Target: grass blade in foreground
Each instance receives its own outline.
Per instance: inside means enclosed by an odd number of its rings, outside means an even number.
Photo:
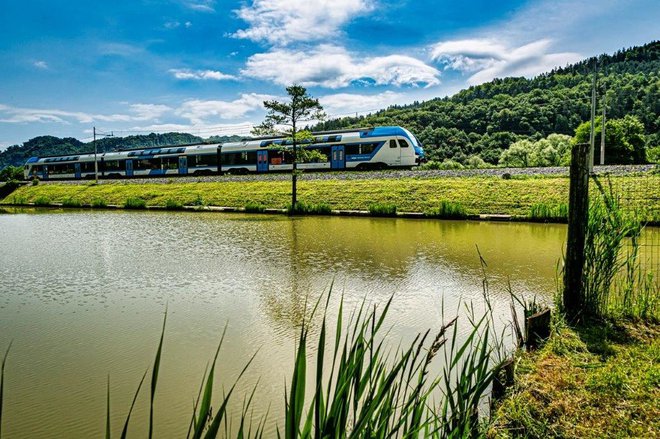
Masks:
[[[5,353],[0,370],[0,439],[2,436],[2,418],[3,408],[4,386],[4,375],[6,360],[8,356],[13,341],[10,341],[9,345]]]
[[[150,412],[149,417],[149,438],[151,439],[153,434],[153,406],[158,377],[161,355],[167,317],[167,307],[165,313],[161,335],[152,373],[151,386]]]

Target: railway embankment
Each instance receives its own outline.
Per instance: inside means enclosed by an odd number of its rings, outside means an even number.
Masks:
[[[561,221],[565,217],[569,183],[566,168],[544,168],[540,169],[505,169],[450,171],[399,171],[324,173],[304,173],[298,182],[298,199],[306,206],[311,206],[307,213],[377,214],[384,216],[400,215],[413,217],[426,216],[436,217],[504,219],[523,219]],[[34,205],[38,206],[155,208],[212,210],[281,211],[287,209],[291,196],[290,176],[286,174],[116,180],[102,180],[97,184],[87,181],[51,182],[21,187],[1,201],[6,205]],[[609,167],[597,169],[601,173],[607,172],[612,185],[616,189],[630,186],[643,188],[626,199],[628,209],[660,212],[660,176],[648,166],[637,167]],[[657,222],[660,218],[648,218]]]

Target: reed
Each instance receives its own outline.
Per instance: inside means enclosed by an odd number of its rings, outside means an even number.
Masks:
[[[462,219],[467,218],[467,211],[461,203],[457,202],[453,202],[442,200],[438,206],[434,208],[428,210],[424,212],[425,216],[430,218],[453,219]]]
[[[146,207],[146,202],[144,199],[137,197],[131,197],[127,198],[124,204],[124,208],[127,209],[145,209]]]
[[[369,205],[368,209],[371,215],[374,216],[385,217],[392,216],[396,216],[397,210],[397,206],[393,204],[383,203],[375,203]]]
[[[165,208],[168,210],[179,210],[183,209],[183,203],[173,199],[168,199],[165,204]]]
[[[51,204],[51,199],[46,196],[40,196],[34,199],[34,205],[37,206],[50,206]]]
[[[91,205],[92,207],[97,208],[103,208],[107,207],[107,202],[103,199],[100,198],[96,198],[92,200]]]
[[[528,216],[529,220],[538,221],[565,222],[568,220],[568,205],[564,203],[560,203],[555,205],[551,205],[544,203],[537,203],[531,206]]]
[[[244,207],[244,211],[250,213],[262,213],[264,212],[266,208],[263,204],[251,202],[248,202]]]
[[[0,439],[2,436],[3,407],[4,389],[4,382],[5,366],[8,355],[11,348],[12,342],[10,342],[5,352],[0,369]]]
[[[323,203],[313,203],[297,202],[295,206],[289,204],[286,209],[288,214],[293,215],[327,215],[331,214],[332,209],[329,204]]]
[[[75,198],[74,198],[68,197],[70,198],[67,198],[62,201],[62,207],[78,208],[82,207],[82,205],[81,201]]]

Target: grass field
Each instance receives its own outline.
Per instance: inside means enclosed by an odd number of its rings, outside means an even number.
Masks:
[[[459,178],[426,178],[335,180],[299,180],[298,200],[304,203],[327,205],[336,210],[367,210],[374,205],[395,205],[398,212],[434,212],[445,203],[452,203],[467,215],[486,214],[501,214],[538,219],[538,212],[564,212],[568,197],[569,180],[565,177],[534,177],[503,179],[499,177],[463,177]],[[4,199],[2,204],[54,204],[111,205],[126,206],[129,199],[143,199],[147,206],[179,206],[203,205],[241,208],[250,205],[284,209],[290,202],[290,181],[216,182],[189,182],[173,180],[165,184],[146,183],[132,184],[119,181],[103,182],[97,185],[45,184],[22,187]],[[660,204],[660,175],[611,177],[612,184],[628,197],[624,206],[635,210],[652,212],[649,219],[659,220]],[[641,191],[629,191],[628,187],[643,187]]]
[[[657,404],[660,399],[660,327],[656,324],[605,321],[571,329],[562,327],[537,354],[521,354],[517,368],[517,382],[513,390],[497,409],[488,433],[488,437],[539,437],[550,438],[571,437],[582,438],[627,437],[650,438],[660,436],[660,409]]]

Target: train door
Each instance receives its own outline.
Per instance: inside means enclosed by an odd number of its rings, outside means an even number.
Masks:
[[[331,169],[345,169],[345,149],[344,145],[336,145],[331,147]]]
[[[188,174],[188,170],[187,157],[185,156],[180,156],[178,159],[178,171],[180,175],[186,175]]]
[[[401,149],[395,139],[389,139],[389,159],[390,159],[388,164],[392,166],[397,166],[401,165]]]
[[[131,177],[134,175],[133,170],[133,160],[129,160],[131,159],[127,160],[126,161],[126,175],[127,177]]]
[[[266,150],[261,150],[257,151],[257,172],[268,172],[269,168],[268,159],[268,151]]]
[[[43,165],[42,168],[42,178],[43,180],[47,180],[48,178],[48,165]]]
[[[74,165],[75,173],[75,177],[76,179],[80,179],[81,177],[81,164],[79,163],[75,163]]]

